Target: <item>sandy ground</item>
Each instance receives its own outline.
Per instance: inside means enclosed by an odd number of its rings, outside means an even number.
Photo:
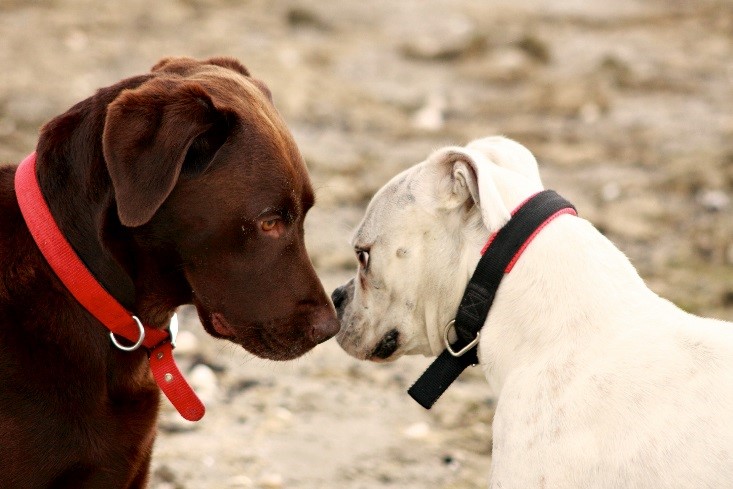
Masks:
[[[0,161],[17,161],[33,150],[39,125],[102,86],[149,69],[161,56],[175,55],[206,56],[224,54],[236,56],[268,84],[308,163],[320,200],[306,222],[310,254],[328,290],[347,279],[356,265],[347,241],[372,193],[393,174],[421,160],[436,147],[497,133],[517,138],[538,156],[546,185],[561,192],[629,255],[653,289],[693,312],[733,320],[733,4],[729,0],[507,1],[344,1],[188,0],[105,2],[89,0],[0,0]],[[468,371],[430,412],[422,410],[404,392],[430,360],[410,357],[389,365],[358,363],[330,342],[298,360],[280,365],[254,358],[238,348],[206,337],[191,310],[183,309],[184,344],[178,354],[209,408],[204,421],[194,425],[181,421],[165,402],[150,484],[154,489],[227,488],[469,488],[485,486],[490,463],[492,399],[478,372]]]

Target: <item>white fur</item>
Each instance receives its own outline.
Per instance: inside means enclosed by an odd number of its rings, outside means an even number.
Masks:
[[[498,402],[493,425],[491,488],[733,488],[733,323],[692,316],[649,290],[626,257],[586,220],[565,214],[552,222],[530,244],[511,272],[504,278],[482,333],[479,350],[482,368]],[[443,148],[393,179],[375,195],[354,238],[354,246],[370,249],[369,270],[360,270],[339,310],[343,328],[337,339],[344,349],[358,358],[376,360],[370,354],[390,330],[399,330],[398,348],[388,361],[405,354],[438,355],[444,348],[441,336],[444,325],[454,316],[465,287],[479,259],[479,253],[489,234],[503,225],[514,207],[542,187],[535,159],[526,148],[506,138],[494,137],[472,142],[466,147]]]

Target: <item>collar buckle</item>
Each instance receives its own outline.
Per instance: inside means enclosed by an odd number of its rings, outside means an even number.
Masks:
[[[170,343],[173,349],[177,348],[176,347],[176,339],[179,329],[179,325],[178,320],[177,313],[174,313],[171,318],[169,325],[167,329]]]
[[[476,333],[476,337],[469,343],[457,352],[455,351],[450,343],[449,339],[449,335],[450,329],[455,323],[455,319],[448,322],[444,329],[444,334],[443,338],[446,349],[452,356],[457,358],[462,356],[466,353],[471,349],[477,345],[480,339],[480,331]]]
[[[131,352],[137,350],[143,344],[145,337],[145,329],[138,317],[133,315],[132,318],[136,324],[138,328],[139,334],[137,341],[133,345],[129,346],[125,346],[118,342],[114,332],[110,332],[110,336],[112,344],[120,350],[126,352]]]

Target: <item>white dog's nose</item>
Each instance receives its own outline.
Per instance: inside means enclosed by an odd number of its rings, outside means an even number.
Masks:
[[[343,310],[346,305],[348,301],[347,300],[349,296],[349,289],[353,290],[353,279],[334,290],[331,296],[332,301],[337,313],[338,317],[341,318],[343,313]]]
[[[347,296],[346,287],[342,285],[334,290],[331,296],[332,301],[336,310],[340,309]]]

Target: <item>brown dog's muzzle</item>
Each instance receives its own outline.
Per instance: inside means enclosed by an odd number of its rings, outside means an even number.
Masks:
[[[248,351],[256,356],[272,360],[289,360],[299,357],[317,345],[329,339],[339,332],[339,324],[330,305],[315,307],[311,306],[297,309],[292,315],[262,322],[247,321],[232,323],[220,312],[208,313],[206,309],[197,304],[201,321],[205,328],[211,335],[238,343]]]
[[[323,343],[337,334],[341,328],[338,320],[334,315],[330,308],[321,308],[314,313],[312,322],[311,335],[311,341],[317,344]]]

